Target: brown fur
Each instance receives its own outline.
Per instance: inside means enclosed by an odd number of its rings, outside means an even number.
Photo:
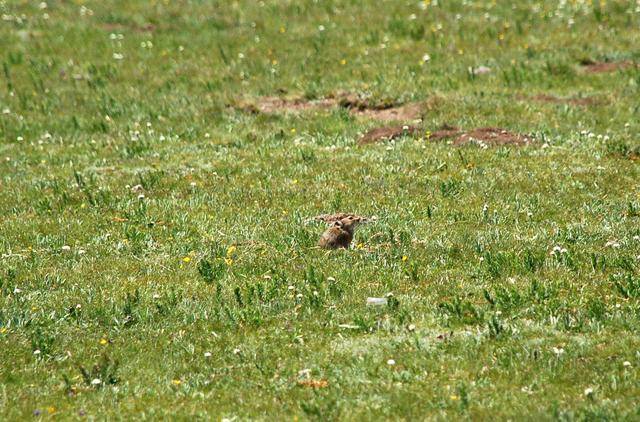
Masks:
[[[318,244],[321,248],[330,249],[337,249],[341,248],[348,249],[353,239],[355,228],[360,224],[366,220],[356,216],[349,215],[333,223],[321,236]]]

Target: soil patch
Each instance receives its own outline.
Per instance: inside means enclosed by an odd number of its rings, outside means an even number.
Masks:
[[[418,128],[414,126],[400,125],[395,126],[388,126],[376,128],[371,130],[366,133],[358,140],[358,144],[362,145],[395,139],[405,135],[410,135],[418,133]]]
[[[488,127],[478,128],[468,131],[464,131],[455,127],[446,125],[441,128],[430,135],[429,139],[436,141],[446,139],[453,139],[453,145],[457,146],[472,143],[476,143],[482,146],[523,145],[530,143],[532,139],[525,135],[514,133],[502,128]]]
[[[410,103],[410,104],[382,109],[351,109],[350,113],[357,116],[367,117],[372,119],[384,121],[408,121],[417,120],[422,117],[422,105],[418,103]]]
[[[326,109],[334,107],[336,103],[334,99],[307,100],[302,98],[284,98],[272,96],[259,98],[255,103],[240,104],[239,108],[252,113],[260,113],[273,114],[281,112],[288,113],[293,113],[316,109]]]
[[[465,132],[454,140],[454,145],[459,145],[476,142],[482,145],[525,145],[531,141],[528,137],[520,134],[513,133],[501,128],[485,127],[487,128],[478,128],[468,132]]]
[[[375,102],[355,94],[341,93],[334,96],[316,100],[308,100],[300,97],[286,98],[274,96],[261,97],[254,101],[236,105],[237,108],[253,113],[275,114],[280,113],[296,113],[311,110],[317,110],[341,107],[349,110],[349,114],[384,121],[409,121],[421,119],[424,104],[418,103],[411,103],[400,105],[387,101]]]
[[[429,140],[438,141],[445,139],[453,138],[458,136],[462,134],[463,132],[461,129],[447,124],[445,124],[435,131],[429,135]]]
[[[377,120],[386,121],[404,121],[420,119],[421,117],[423,105],[419,103],[398,104],[392,101],[380,101],[376,102],[356,94],[347,93],[337,94],[338,105],[344,108],[347,108],[352,115],[366,117]]]
[[[531,100],[544,103],[567,104],[579,106],[592,106],[601,103],[600,100],[592,97],[576,98],[567,98],[557,97],[552,95],[546,94],[539,94],[531,97],[521,96],[520,95],[519,99],[525,101]]]
[[[633,62],[629,60],[624,61],[612,62],[600,62],[589,59],[585,59],[580,62],[580,64],[587,73],[608,73],[626,69],[634,67],[640,67],[640,65]]]
[[[353,110],[383,110],[392,108],[398,106],[398,104],[392,101],[383,101],[375,102],[370,99],[357,94],[340,92],[334,98],[339,106]]]

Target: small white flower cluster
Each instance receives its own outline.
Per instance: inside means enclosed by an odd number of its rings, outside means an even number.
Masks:
[[[586,130],[582,130],[581,132],[580,130],[580,135],[590,139],[596,138],[597,140],[601,140],[606,141],[610,140],[610,136],[608,135],[600,135],[602,134],[597,135],[594,133],[590,131]]]
[[[38,145],[42,145],[46,142],[51,140],[52,139],[52,135],[48,132],[45,132],[40,138],[38,141]]]
[[[9,14],[3,14],[2,16],[2,20],[5,21],[14,21],[19,24],[23,24],[27,17],[25,14],[23,14],[19,16],[7,15]]]
[[[85,16],[93,16],[94,12],[90,9],[83,5],[80,8],[80,15],[84,17]]]
[[[615,240],[608,240],[610,241],[606,242],[605,247],[618,248],[621,246],[619,242]]]
[[[555,245],[550,253],[550,255],[556,255],[567,254],[568,252],[568,250],[557,245],[556,246]]]

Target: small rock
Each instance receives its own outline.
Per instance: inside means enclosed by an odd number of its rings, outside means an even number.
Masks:
[[[492,71],[491,68],[484,66],[480,66],[478,67],[473,69],[473,74],[476,75],[481,75],[490,73]]]
[[[380,306],[387,305],[389,299],[385,298],[368,297],[366,303],[367,305],[372,306]]]

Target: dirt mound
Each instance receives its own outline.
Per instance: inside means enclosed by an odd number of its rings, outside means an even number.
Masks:
[[[273,114],[282,112],[287,113],[293,113],[317,109],[327,109],[336,106],[335,100],[331,99],[309,100],[301,98],[284,98],[272,96],[258,98],[256,102],[239,104],[237,108],[253,113],[260,113]]]
[[[499,145],[523,145],[529,143],[531,140],[526,136],[519,134],[513,133],[501,128],[485,127],[487,128],[478,128],[468,132],[465,132],[454,140],[454,145],[460,145],[475,142],[481,144],[496,146]]]
[[[333,97],[339,106],[352,110],[383,110],[392,108],[398,106],[398,103],[388,100],[374,101],[368,97],[357,94],[340,92]]]
[[[545,103],[566,104],[574,105],[579,106],[593,106],[601,102],[597,99],[592,97],[580,98],[562,98],[547,94],[539,94],[532,97],[521,97],[520,100],[532,100]]]
[[[273,96],[262,97],[250,102],[239,103],[234,107],[253,113],[264,113],[268,114],[287,113],[295,113],[312,110],[328,109],[340,107],[348,109],[350,114],[382,121],[407,121],[420,119],[424,105],[420,103],[411,103],[400,105],[390,101],[375,101],[356,94],[346,93],[340,93],[333,96],[316,100],[310,100],[298,97],[288,98]]]
[[[609,73],[634,67],[640,67],[640,65],[633,62],[629,60],[613,62],[600,62],[589,59],[580,60],[580,64],[583,68],[585,72],[590,73]]]
[[[446,139],[453,139],[453,145],[457,146],[472,143],[476,143],[482,146],[521,145],[525,145],[531,142],[531,138],[525,135],[514,133],[502,128],[488,127],[478,128],[468,131],[464,131],[453,126],[445,125],[430,135],[428,139],[436,141]]]
[[[372,119],[384,121],[408,121],[420,119],[422,114],[422,106],[418,103],[410,103],[410,104],[382,109],[366,109],[350,110],[351,113],[357,116],[367,117]]]
[[[445,124],[435,131],[429,135],[429,140],[439,141],[440,140],[457,137],[464,132],[456,127]]]
[[[366,133],[358,140],[358,144],[362,145],[374,143],[382,141],[395,139],[405,135],[414,134],[418,133],[418,128],[414,126],[400,125],[396,126],[388,126],[376,128],[371,130]]]
[[[387,100],[375,101],[357,94],[345,93],[337,94],[338,105],[348,109],[352,115],[370,118],[372,119],[386,121],[404,121],[420,119],[421,117],[423,105],[419,103],[398,104],[400,103]]]

